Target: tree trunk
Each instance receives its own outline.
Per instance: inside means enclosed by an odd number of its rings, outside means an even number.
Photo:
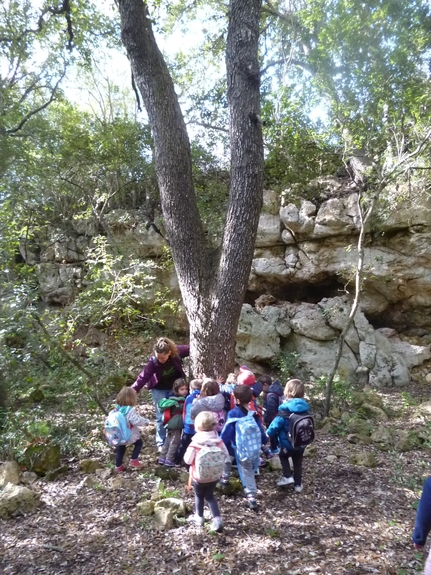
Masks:
[[[185,308],[190,327],[190,339],[193,373],[225,374],[234,367],[235,339],[241,308],[250,271],[262,199],[263,173],[263,144],[260,117],[260,77],[258,59],[259,24],[261,0],[231,0],[226,56],[228,96],[230,116],[231,162],[231,187],[223,237],[219,250],[210,249],[206,241],[197,206],[193,183],[191,152],[186,127],[168,69],[154,37],[146,3],[141,0],[119,0],[122,36],[131,64],[136,84],[142,96],[154,137],[156,169],[166,227]]]

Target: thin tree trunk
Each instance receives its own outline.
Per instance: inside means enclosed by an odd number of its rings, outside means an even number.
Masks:
[[[326,386],[325,403],[325,415],[328,416],[330,411],[332,394],[333,381],[341,359],[345,338],[347,333],[353,322],[359,305],[363,273],[365,228],[367,224],[374,212],[378,199],[385,188],[406,170],[405,165],[409,166],[409,162],[421,153],[431,140],[431,130],[428,131],[418,145],[415,150],[399,158],[395,165],[385,174],[379,174],[379,184],[364,217],[362,213],[361,202],[362,197],[359,194],[358,201],[358,209],[361,220],[361,227],[357,245],[358,255],[358,261],[357,270],[355,276],[355,294],[354,299],[347,322],[339,337],[339,343],[333,367],[329,375]]]
[[[355,294],[353,303],[346,324],[339,337],[338,346],[336,355],[333,367],[329,375],[326,386],[325,409],[325,416],[329,415],[331,404],[333,380],[338,369],[342,354],[346,335],[350,328],[354,320],[359,305],[363,272],[364,258],[364,242],[366,226],[374,211],[379,193],[377,193],[372,199],[364,218],[361,205],[362,195],[358,194],[358,211],[360,216],[361,222],[360,232],[357,245],[358,259],[357,268],[355,276]]]

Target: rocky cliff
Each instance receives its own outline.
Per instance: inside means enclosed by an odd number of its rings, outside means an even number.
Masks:
[[[258,369],[265,369],[282,352],[299,354],[298,366],[302,374],[316,376],[328,374],[334,358],[338,335],[343,328],[349,312],[357,257],[356,245],[360,227],[358,193],[336,178],[326,178],[311,183],[302,195],[291,190],[280,196],[270,191],[265,192],[255,251],[245,303],[242,311],[237,341],[238,360],[253,364]],[[340,366],[340,376],[379,386],[407,384],[412,367],[430,359],[431,325],[431,255],[429,247],[431,236],[431,213],[429,195],[396,191],[378,210],[378,217],[370,224],[365,243],[365,269],[360,309],[348,334]],[[29,263],[36,265],[42,296],[47,303],[66,305],[85,284],[83,269],[86,251],[96,233],[94,222],[78,220],[68,234],[51,233],[49,242],[35,249],[23,244],[21,248],[22,257]],[[153,228],[143,224],[139,211],[129,212],[117,209],[109,214],[112,240],[142,258],[159,258],[166,242]],[[158,281],[178,292],[176,279],[172,273],[163,272]],[[416,336],[414,345],[399,334]]]

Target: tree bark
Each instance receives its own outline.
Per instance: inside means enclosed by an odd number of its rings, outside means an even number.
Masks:
[[[142,96],[154,137],[156,171],[167,232],[190,329],[190,341],[193,373],[225,374],[234,367],[235,339],[239,317],[250,270],[262,201],[263,171],[263,144],[260,117],[260,76],[258,60],[259,27],[261,0],[231,0],[226,55],[228,98],[230,115],[231,165],[231,187],[222,242],[218,250],[211,249],[206,242],[194,192],[190,144],[185,123],[168,69],[153,35],[147,5],[141,0],[119,0],[122,40],[127,50],[136,84]]]

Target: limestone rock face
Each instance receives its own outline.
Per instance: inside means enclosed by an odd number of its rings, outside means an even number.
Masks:
[[[338,296],[334,298],[325,298],[317,304],[284,302],[277,300],[271,305],[259,306],[260,311],[248,304],[243,305],[238,330],[236,353],[240,361],[245,361],[249,364],[270,363],[275,362],[279,353],[298,354],[298,369],[303,376],[316,378],[327,375],[331,370],[338,347],[338,338],[348,319],[350,311],[350,304],[347,298]],[[431,358],[430,346],[417,346],[401,340],[395,330],[374,329],[360,308],[356,314],[352,327],[347,332],[339,368],[340,378],[346,381],[352,381],[380,388],[388,386],[404,386],[410,382],[410,369]]]
[[[265,189],[246,301],[239,323],[236,345],[237,360],[248,364],[258,371],[266,371],[281,353],[298,353],[299,376],[318,377],[328,374],[332,367],[337,347],[337,339],[346,324],[352,299],[354,276],[358,257],[356,248],[360,226],[357,188],[335,177],[321,177],[301,187],[297,185],[280,193]],[[342,379],[379,387],[409,384],[411,369],[429,360],[431,356],[429,345],[412,345],[398,336],[408,328],[431,332],[431,198],[425,189],[388,189],[388,204],[395,207],[386,209],[366,232],[364,248],[364,276],[359,310],[346,336],[339,372]],[[67,233],[51,229],[40,245],[22,242],[19,249],[24,261],[36,266],[42,298],[49,304],[67,305],[85,285],[85,256],[99,228],[93,217],[74,221]],[[104,217],[116,245],[153,265],[155,257],[159,259],[167,242],[141,211],[117,209],[106,213]],[[136,298],[148,302],[154,301],[159,284],[168,287],[172,295],[180,297],[178,282],[173,270],[156,270],[155,288],[136,287]],[[187,331],[188,325],[185,313],[163,317],[166,327]],[[157,226],[163,231],[162,218],[156,213]],[[261,301],[263,295],[266,304],[249,305],[254,300]]]

